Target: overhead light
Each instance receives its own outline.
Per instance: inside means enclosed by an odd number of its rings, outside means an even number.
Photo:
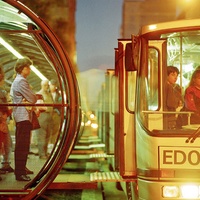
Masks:
[[[23,58],[23,56],[18,52],[9,44],[2,38],[0,36],[0,43],[7,49],[15,56],[18,58]],[[34,66],[32,65],[30,66],[32,71],[42,80],[47,80],[47,78]]]
[[[0,36],[0,43],[14,55],[18,58],[22,58],[23,56],[19,53],[10,45],[2,38]]]
[[[30,67],[33,72],[42,80],[47,80],[47,78],[36,68],[32,65]]]

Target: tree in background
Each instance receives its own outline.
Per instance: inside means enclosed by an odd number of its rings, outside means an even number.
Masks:
[[[78,72],[77,66],[76,53],[76,41],[75,37],[76,29],[75,15],[76,9],[76,0],[47,0],[49,1],[43,0],[38,1],[34,0],[30,1],[31,0],[21,0],[21,2],[29,8],[45,21],[51,27],[62,43],[65,49],[68,54],[73,67],[75,72]]]

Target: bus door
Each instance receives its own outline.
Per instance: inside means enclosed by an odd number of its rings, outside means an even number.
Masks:
[[[116,129],[116,139],[119,146],[115,148],[120,148],[119,153],[119,171],[121,176],[125,178],[132,176],[132,177],[136,176],[135,147],[135,115],[134,111],[135,101],[136,74],[136,71],[127,71],[125,61],[125,52],[126,48],[132,46],[130,40],[118,40],[118,72],[117,76],[118,82],[118,88],[119,92],[118,97],[119,102],[118,103],[118,108],[119,120],[118,129]]]
[[[114,169],[115,171],[119,171],[119,165],[120,161],[119,156],[120,158],[119,154],[120,150],[119,145],[119,139],[117,139],[119,132],[116,130],[119,130],[119,97],[119,79],[118,81],[119,73],[119,49],[117,48],[115,48],[115,84],[114,82],[115,87],[114,106],[114,126],[115,132],[114,143],[115,141],[114,153],[115,157],[114,162]]]
[[[111,164],[112,168],[114,167],[114,158],[113,160],[114,154],[114,144],[115,140],[114,135],[115,131],[114,120],[114,110],[115,102],[114,104],[115,90],[115,75],[114,77],[115,72],[114,69],[107,69],[107,71],[105,75],[105,92],[104,105],[105,125],[105,150],[108,155],[110,155],[111,161],[108,156],[109,164]]]
[[[114,73],[114,69],[108,69],[106,73],[106,77],[105,79],[106,83],[105,94],[106,94],[105,99],[106,99],[105,106],[107,115],[106,119],[107,123],[106,130],[106,150],[107,154],[114,154],[114,133],[115,129],[114,124],[114,104],[115,90],[114,79],[115,81]]]

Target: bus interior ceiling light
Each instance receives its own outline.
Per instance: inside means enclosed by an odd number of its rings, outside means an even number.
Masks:
[[[23,56],[18,52],[9,44],[2,38],[0,36],[0,43],[15,56],[18,58],[23,58]],[[32,71],[42,80],[47,80],[47,79],[37,68],[32,65],[30,66]]]

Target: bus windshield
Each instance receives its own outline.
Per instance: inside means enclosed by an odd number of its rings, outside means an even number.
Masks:
[[[159,39],[153,40],[149,36],[147,40],[142,40],[142,52],[148,50],[148,54],[141,53],[141,64],[139,84],[140,86],[139,92],[140,100],[138,103],[138,109],[140,109],[140,118],[144,126],[152,132],[154,133],[161,132],[165,133],[167,131],[174,134],[187,133],[192,130],[197,130],[200,126],[200,86],[198,89],[198,76],[200,78],[200,31],[195,30],[191,31],[179,32],[171,32],[166,34],[160,34]],[[194,75],[197,71],[196,81],[194,84]]]

